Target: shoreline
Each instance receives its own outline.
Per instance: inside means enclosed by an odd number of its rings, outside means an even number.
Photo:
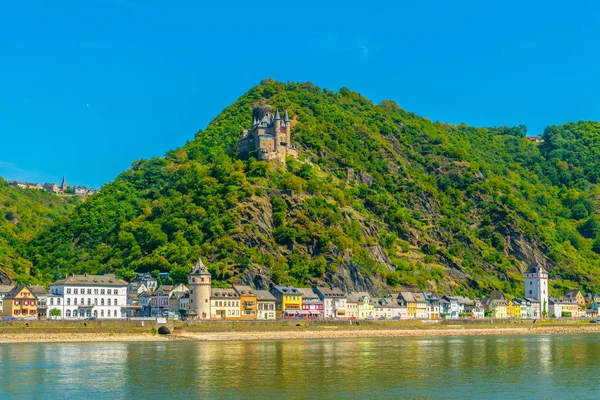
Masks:
[[[555,334],[600,334],[600,324],[569,324],[547,325],[537,325],[515,326],[499,325],[479,326],[455,325],[428,327],[381,327],[383,328],[337,326],[333,327],[295,328],[281,330],[263,329],[251,331],[245,330],[227,330],[213,331],[204,329],[178,328],[170,335],[161,335],[149,330],[126,331],[98,330],[85,331],[69,329],[55,329],[48,331],[41,329],[19,329],[12,331],[0,328],[0,344],[51,343],[93,343],[116,342],[166,342],[189,341],[193,342],[216,341],[254,341],[277,340],[338,339],[369,338],[472,336],[544,335]]]

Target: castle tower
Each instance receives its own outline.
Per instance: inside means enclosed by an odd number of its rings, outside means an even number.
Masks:
[[[525,296],[540,301],[540,312],[542,315],[536,317],[541,317],[548,315],[549,309],[548,310],[549,305],[548,301],[549,297],[548,290],[548,272],[535,260],[524,275],[525,281]]]
[[[190,292],[190,313],[194,312],[197,316],[196,318],[205,320],[210,319],[211,313],[210,305],[211,285],[211,276],[207,269],[199,258],[188,277],[188,281]]]
[[[289,144],[287,145],[291,144],[291,127],[290,120],[287,109],[286,110],[284,116],[284,120],[286,132],[286,142]]]
[[[63,193],[67,191],[68,187],[66,182],[66,178],[64,175],[63,178],[61,185],[61,189],[63,192]]]

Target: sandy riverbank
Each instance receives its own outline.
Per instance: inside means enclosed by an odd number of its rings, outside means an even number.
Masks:
[[[467,326],[459,325],[416,328],[390,327],[375,329],[368,327],[337,327],[328,329],[323,327],[307,328],[294,328],[282,330],[224,331],[214,331],[178,329],[171,335],[158,335],[150,331],[126,332],[87,332],[59,331],[45,332],[41,330],[0,330],[0,344],[21,343],[66,343],[89,342],[140,342],[193,341],[225,341],[327,339],[376,338],[446,336],[478,336],[501,335],[564,334],[579,334],[583,333],[596,334],[600,333],[600,324],[593,324],[585,325],[581,324],[541,325],[493,326]]]

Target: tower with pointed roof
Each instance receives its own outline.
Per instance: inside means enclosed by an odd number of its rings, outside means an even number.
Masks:
[[[252,128],[249,130],[244,130],[242,138],[237,142],[238,152],[241,158],[247,158],[254,155],[258,160],[268,161],[277,160],[284,162],[288,156],[298,158],[298,154],[295,144],[291,142],[291,121],[287,110],[285,110],[283,119],[277,108],[274,115],[269,105],[253,108],[252,121]]]
[[[548,285],[548,272],[539,264],[537,260],[534,261],[524,274],[525,282],[525,297],[537,300],[540,302],[540,311],[541,315],[533,315],[538,318],[545,317],[548,313],[549,300]]]
[[[201,259],[199,258],[188,277],[188,282],[190,291],[189,295],[190,299],[190,315],[198,319],[209,320],[211,313],[210,307],[211,285],[211,276]]]
[[[61,185],[61,189],[64,194],[66,192],[68,188],[66,180],[66,178],[64,175],[63,178]]]

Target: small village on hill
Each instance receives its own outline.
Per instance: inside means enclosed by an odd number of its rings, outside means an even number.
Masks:
[[[84,186],[68,186],[66,181],[66,177],[64,177],[60,186],[55,183],[44,183],[44,184],[20,181],[16,180],[10,181],[8,183],[13,186],[19,188],[24,189],[43,190],[49,193],[63,195],[76,195],[80,196],[96,194],[98,190],[92,188],[88,188]]]

